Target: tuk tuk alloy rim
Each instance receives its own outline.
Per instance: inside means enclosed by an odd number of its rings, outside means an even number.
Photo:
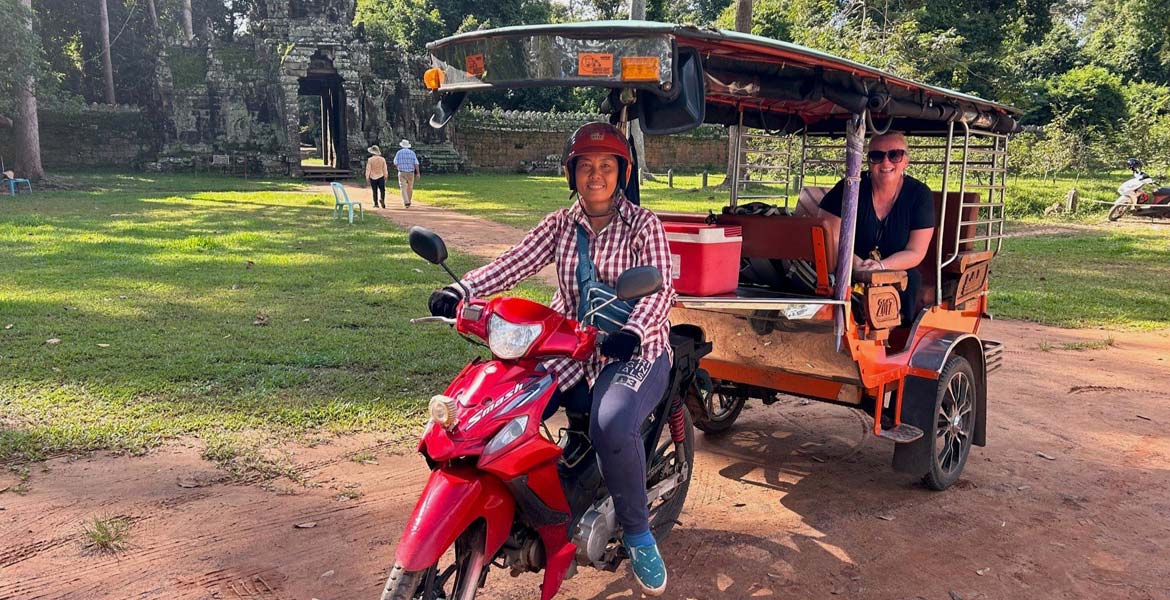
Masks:
[[[971,444],[971,437],[974,421],[974,403],[972,383],[966,373],[959,371],[952,375],[943,394],[936,416],[936,433],[933,450],[939,469],[948,478],[962,468],[964,457]]]

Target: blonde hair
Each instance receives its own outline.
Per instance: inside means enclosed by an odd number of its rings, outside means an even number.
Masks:
[[[896,131],[890,131],[880,134],[876,134],[870,138],[867,147],[869,150],[876,141],[887,139],[895,139],[900,141],[902,148],[908,150],[908,142],[906,137],[902,132]]]

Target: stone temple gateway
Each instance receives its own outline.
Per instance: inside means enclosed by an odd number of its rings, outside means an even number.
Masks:
[[[231,42],[200,34],[194,42],[166,46],[156,66],[152,100],[144,107],[93,105],[88,107],[42,108],[40,115],[42,156],[47,169],[130,168],[152,171],[208,171],[228,174],[334,178],[361,177],[367,147],[376,143],[391,155],[402,138],[410,139],[427,173],[472,170],[556,172],[564,140],[578,125],[604,117],[590,114],[493,111],[465,108],[444,129],[435,130],[428,125],[434,102],[421,81],[429,59],[408,54],[396,48],[381,49],[364,38],[362,26],[353,26],[354,0],[255,0],[253,17]],[[669,168],[722,170],[726,162],[726,131],[706,125],[688,134],[647,138],[647,164],[662,170]],[[9,130],[0,129],[0,157],[13,155]]]
[[[373,56],[361,28],[353,26],[354,0],[259,0],[249,34],[231,42],[214,41],[168,48],[159,67],[159,103],[152,111],[158,155],[146,168],[161,170],[220,169],[241,172],[337,177],[360,172],[369,145],[376,143],[392,149],[402,137],[412,140],[432,171],[457,170],[463,161],[447,140],[447,132],[427,126],[432,103],[420,77],[427,66],[425,59],[394,49]],[[307,138],[314,147],[313,163],[302,165],[302,144]],[[305,105],[316,105],[306,125],[303,118]]]

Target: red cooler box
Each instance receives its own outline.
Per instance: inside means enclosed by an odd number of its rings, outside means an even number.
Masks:
[[[707,296],[731,293],[737,289],[739,275],[742,239],[741,227],[736,227],[689,223],[664,222],[672,260],[672,283],[679,294],[694,296]]]

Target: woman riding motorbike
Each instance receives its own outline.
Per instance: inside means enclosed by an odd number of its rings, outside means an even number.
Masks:
[[[568,140],[562,160],[574,204],[546,216],[523,240],[486,266],[468,272],[460,282],[477,298],[507,290],[551,263],[555,264],[558,285],[550,307],[572,318],[581,319],[591,310],[593,288],[611,289],[622,272],[635,266],[650,265],[669,275],[671,267],[667,238],[661,223],[653,213],[628,201],[622,193],[633,171],[629,145],[617,127],[604,123],[590,123],[579,128]],[[600,458],[602,472],[612,496],[636,580],[648,596],[663,593],[668,575],[650,528],[645,483],[646,462],[638,429],[665,392],[671,368],[668,314],[675,297],[669,278],[665,276],[662,290],[630,306],[603,311],[594,323],[609,333],[592,359],[582,363],[565,357],[548,361],[547,368],[558,376],[561,387],[552,407],[591,395],[589,437]],[[429,304],[432,315],[453,317],[464,292],[454,284],[433,292]]]

